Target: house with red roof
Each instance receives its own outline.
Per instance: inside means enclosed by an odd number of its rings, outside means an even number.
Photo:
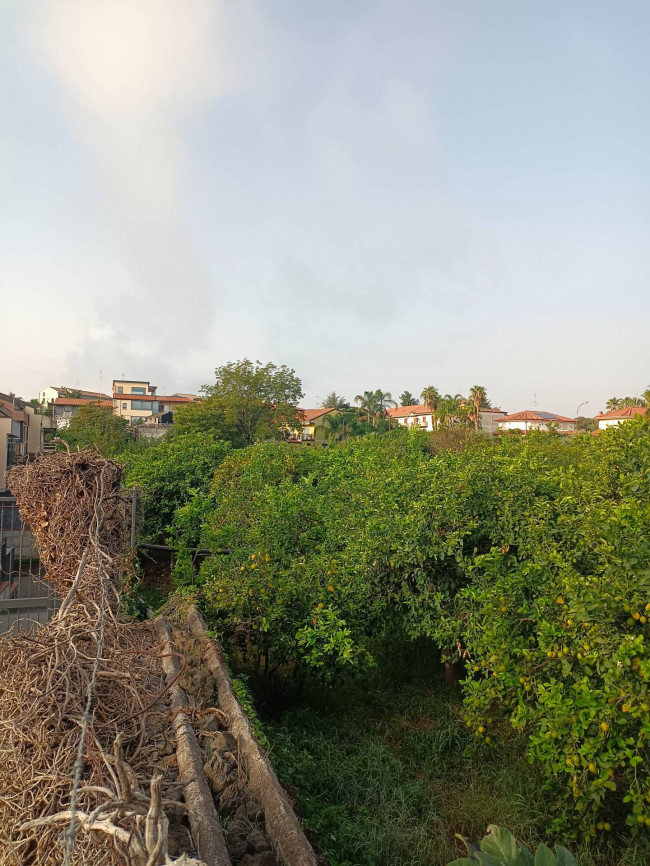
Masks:
[[[430,408],[425,405],[418,404],[416,405],[395,407],[387,409],[387,415],[401,426],[413,427],[431,432],[434,428],[434,420]],[[480,409],[480,425],[482,431],[489,434],[496,432],[499,419],[507,414],[504,410],[497,408]]]
[[[298,409],[302,419],[302,427],[287,430],[287,441],[294,444],[317,445],[323,446],[327,444],[328,435],[326,426],[322,422],[324,417],[333,413],[338,413],[338,410],[329,407],[314,409]]]
[[[159,416],[173,411],[180,406],[201,400],[198,396],[177,394],[166,396],[157,395],[157,386],[151,385],[149,381],[137,380],[113,380],[113,394],[112,405],[114,414],[127,419],[131,425],[136,425],[155,416]]]
[[[596,415],[594,420],[598,421],[598,430],[606,429],[610,427],[617,426],[623,422],[640,417],[645,417],[648,411],[648,407],[631,406]]]
[[[91,404],[98,405],[104,408],[113,409],[113,402],[110,398],[91,400],[83,398],[60,397],[54,400],[53,407],[54,420],[57,428],[64,428],[68,426],[72,417],[76,416],[79,407]]]
[[[542,410],[525,410],[520,412],[501,417],[498,421],[499,432],[506,431],[519,431],[523,432],[534,431],[542,431],[547,432],[553,429],[562,434],[571,434],[577,432],[578,418],[571,418]]]

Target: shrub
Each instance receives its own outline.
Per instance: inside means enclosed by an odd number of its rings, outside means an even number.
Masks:
[[[539,473],[535,500],[519,502],[522,482],[515,470],[507,486],[501,478],[492,548],[468,562],[469,581],[456,598],[454,618],[455,634],[467,656],[469,675],[465,685],[467,723],[489,743],[501,718],[529,736],[530,756],[543,767],[558,797],[558,818],[552,829],[582,830],[588,838],[608,831],[624,817],[635,828],[650,827],[650,777],[648,770],[650,727],[650,659],[647,618],[650,607],[650,438],[647,425],[640,423],[573,443],[571,464],[549,465]]]
[[[176,511],[209,490],[216,469],[230,451],[230,445],[206,433],[198,432],[175,437],[168,435],[145,448],[127,452],[122,457],[125,467],[125,482],[127,487],[136,486],[142,489],[144,518],[141,530],[141,540],[151,542],[163,542],[170,531]],[[184,540],[190,546],[197,542],[201,527],[188,521],[184,528]]]
[[[417,431],[396,431],[317,450],[266,442],[232,455],[218,468],[212,490],[197,510],[205,526],[202,544],[234,551],[230,557],[212,556],[200,570],[204,596],[214,623],[272,671],[286,665],[329,679],[370,666],[369,638],[429,637],[464,661],[467,672],[464,688],[467,723],[486,746],[507,726],[528,737],[530,757],[543,768],[557,804],[557,820],[551,829],[584,834],[590,838],[625,820],[637,830],[650,826],[650,786],[648,740],[650,736],[650,653],[646,651],[650,610],[650,427],[641,419],[595,437],[585,433],[570,441],[552,433],[469,441],[464,450],[431,452],[427,435]]]

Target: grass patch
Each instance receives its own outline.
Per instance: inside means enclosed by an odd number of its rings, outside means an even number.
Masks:
[[[438,653],[423,643],[406,655],[380,663],[379,668],[363,680],[334,689],[309,692],[277,721],[265,726],[273,748],[272,759],[279,776],[298,787],[309,826],[314,830],[332,866],[443,866],[462,852],[453,834],[457,832],[478,841],[489,823],[501,823],[526,842],[537,841],[538,829],[549,819],[540,783],[524,756],[525,741],[510,735],[505,743],[492,748],[478,742],[460,721],[460,690],[442,684]]]
[[[541,842],[555,843],[545,835],[554,804],[535,769],[526,758],[526,740],[507,729],[488,747],[468,732],[460,718],[461,698],[459,688],[446,686],[441,679],[438,652],[422,643],[381,662],[376,670],[359,681],[334,688],[306,690],[275,721],[266,721],[265,729],[272,746],[271,759],[280,778],[297,786],[308,826],[316,832],[320,846],[332,866],[444,866],[465,852],[454,834],[458,833],[478,843],[491,823],[507,827],[531,849]],[[650,861],[647,842],[639,837],[622,848],[572,849],[583,866],[640,866]]]

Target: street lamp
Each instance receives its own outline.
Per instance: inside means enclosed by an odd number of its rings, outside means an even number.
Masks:
[[[576,410],[576,419],[579,415],[579,412],[580,408],[584,405],[586,405],[590,402],[588,401],[583,401],[583,402],[579,404]]]

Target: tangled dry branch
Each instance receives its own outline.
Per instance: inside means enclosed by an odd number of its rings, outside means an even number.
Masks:
[[[171,862],[167,854],[167,814],[179,809],[171,788],[175,781],[160,758],[168,719],[164,683],[155,636],[149,624],[137,624],[119,614],[118,584],[125,560],[125,504],[120,490],[121,468],[92,451],[53,454],[12,470],[8,479],[24,520],[33,530],[48,580],[64,599],[56,616],[43,628],[0,638],[0,859],[7,866],[40,866],[44,864],[126,864],[150,866]]]

